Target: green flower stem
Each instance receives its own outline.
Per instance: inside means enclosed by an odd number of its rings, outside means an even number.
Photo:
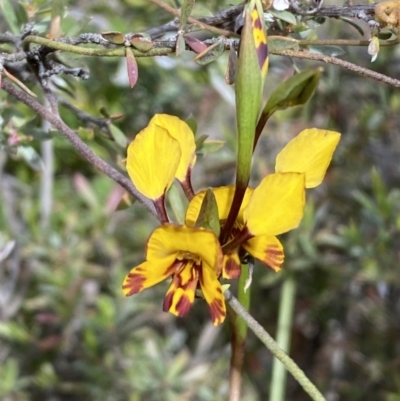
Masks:
[[[285,279],[281,291],[278,326],[276,339],[277,343],[285,352],[289,352],[291,336],[291,332],[296,290],[296,282],[293,275],[289,273]],[[286,378],[287,376],[285,367],[278,359],[274,358],[272,370],[272,375],[270,395],[269,400],[272,401],[284,401],[285,397],[285,392]]]
[[[320,392],[293,360],[283,351],[275,341],[265,330],[245,309],[229,290],[226,290],[224,294],[228,303],[233,311],[245,321],[248,327],[274,355],[275,357],[281,361],[286,368],[293,376],[314,401],[327,401]]]
[[[247,334],[247,323],[236,313],[230,314],[232,331],[231,338],[231,346],[232,352],[230,364],[229,391],[229,401],[240,401],[241,395],[242,374],[245,350],[245,342]],[[246,291],[244,291],[245,285],[249,275],[249,267],[246,263],[241,266],[241,274],[238,283],[238,295],[239,301],[243,308],[247,311],[250,305],[250,288]]]

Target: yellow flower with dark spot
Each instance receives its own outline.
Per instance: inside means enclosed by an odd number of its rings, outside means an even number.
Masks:
[[[169,224],[165,224],[155,229],[147,242],[146,261],[138,266],[132,269],[125,279],[122,287],[125,295],[129,296],[140,292],[170,277],[172,281],[166,295],[163,306],[163,311],[168,311],[178,316],[184,316],[188,313],[195,298],[195,290],[199,286],[208,305],[211,317],[215,326],[224,321],[226,313],[225,302],[220,283],[218,279],[221,273],[222,252],[218,239],[213,232],[202,228],[194,228]]]
[[[231,241],[223,245],[224,255],[222,274],[223,278],[237,278],[240,274],[240,257],[246,252],[274,270],[279,272],[284,259],[283,247],[276,236],[296,228],[302,219],[305,200],[305,188],[318,186],[322,181],[340,138],[340,134],[336,132],[316,129],[310,129],[304,131],[287,144],[277,157],[276,164],[277,173],[266,176],[255,190],[248,188],[231,234]],[[220,220],[222,226],[227,218],[233,200],[234,186],[213,189],[217,205]],[[206,191],[202,191],[195,196],[190,203],[186,215],[186,224],[194,227]]]

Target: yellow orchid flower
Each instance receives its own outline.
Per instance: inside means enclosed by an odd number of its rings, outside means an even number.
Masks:
[[[283,248],[276,236],[297,227],[302,217],[305,199],[305,190],[304,185],[305,175],[301,173],[282,173],[267,175],[255,190],[248,188],[237,219],[231,234],[231,241],[224,246],[224,256],[221,275],[225,278],[237,278],[240,274],[240,247],[244,248],[248,253],[276,271],[280,269],[283,262]],[[227,217],[234,193],[234,186],[217,188],[213,190],[218,208],[219,216],[222,226]],[[189,205],[186,216],[186,224],[191,227],[195,224],[205,192],[203,190],[193,198]]]
[[[190,183],[190,172],[196,160],[194,134],[186,123],[177,117],[164,114],[156,114],[150,122],[148,126],[138,133],[128,147],[127,154],[127,171],[132,181],[139,191],[144,195],[155,202],[159,209],[163,203],[165,194],[172,184],[174,178],[177,178],[186,189],[184,193],[189,193],[191,199],[193,195]]]
[[[283,150],[278,154],[276,162],[276,174],[267,175],[255,190],[248,188],[230,237],[231,241],[223,245],[224,255],[222,274],[223,278],[237,278],[240,274],[240,265],[241,247],[252,256],[276,271],[280,270],[284,258],[283,247],[276,236],[297,227],[302,218],[305,200],[305,187],[310,188],[319,185],[322,181],[340,137],[339,133],[325,130],[309,129],[302,132],[285,146]],[[222,226],[227,218],[233,200],[234,186],[213,189]],[[186,224],[190,226],[195,225],[205,191],[201,191],[193,198],[189,205],[186,216]]]
[[[173,278],[164,300],[163,310],[168,311],[178,316],[184,316],[188,313],[195,298],[195,291],[199,284],[209,308],[210,314],[214,325],[218,325],[224,321],[226,314],[225,300],[218,278],[221,272],[222,252],[218,239],[212,231],[201,228],[165,224],[155,229],[147,242],[146,261],[133,269],[125,278],[122,288],[127,297],[159,283],[169,277]]]

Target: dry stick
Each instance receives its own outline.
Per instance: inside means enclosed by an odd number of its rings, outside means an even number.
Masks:
[[[340,66],[344,68],[357,73],[360,75],[368,77],[395,87],[400,88],[400,80],[393,78],[389,77],[385,75],[349,62],[335,57],[301,51],[285,50],[280,51],[271,51],[271,54],[290,57],[320,61]]]
[[[235,35],[236,37],[235,33],[227,30],[214,27],[215,26],[208,25],[195,19],[196,18],[189,17],[187,20],[188,23],[198,26],[203,29],[214,33],[219,35],[226,36],[230,36]],[[180,10],[178,10],[164,3],[163,1],[159,0],[149,0],[151,1],[171,14],[179,18],[181,14]]]
[[[120,185],[132,195],[148,209],[153,215],[157,217],[156,211],[152,202],[147,199],[140,193],[129,179],[124,176],[117,170],[93,153],[91,149],[82,141],[74,131],[70,128],[59,118],[23,91],[17,89],[11,84],[3,80],[1,86],[6,92],[15,97],[33,110],[59,130],[80,154],[87,160],[105,174]]]
[[[232,294],[229,290],[226,290],[224,294],[226,299],[230,306],[246,323],[249,328],[273,354],[276,358],[280,360],[286,368],[303,388],[311,397],[315,401],[327,401],[316,387],[307,377],[301,369],[297,365],[278,345],[275,341],[256,320],[252,317]]]

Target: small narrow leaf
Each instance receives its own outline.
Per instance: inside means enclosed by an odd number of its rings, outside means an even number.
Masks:
[[[18,21],[17,20],[16,14],[9,0],[0,0],[0,6],[2,13],[10,28],[13,34],[18,35],[19,33]]]
[[[195,0],[184,0],[182,5],[181,10],[180,20],[179,29],[180,31],[183,30],[190,15],[192,11],[193,7],[195,3]]]
[[[194,37],[186,35],[184,38],[186,43],[193,51],[197,53],[201,53],[207,49],[208,48],[206,44],[198,39]]]
[[[147,52],[152,49],[154,45],[151,39],[148,35],[142,34],[136,34],[131,37],[130,42],[133,47],[142,52]]]
[[[286,22],[293,25],[296,25],[297,21],[296,22],[296,18],[292,13],[283,10],[281,11],[268,10],[268,12],[276,18]]]
[[[342,48],[338,46],[328,45],[325,46],[321,45],[311,45],[307,47],[311,53],[323,54],[324,55],[334,57],[340,56],[346,54],[346,53]]]
[[[292,107],[304,104],[309,100],[318,84],[322,69],[320,68],[310,70],[306,70],[294,75],[280,84],[275,89],[270,96],[263,110],[262,114],[272,115],[276,110],[283,110],[289,107]]]
[[[118,145],[123,148],[126,148],[128,142],[126,137],[124,133],[115,125],[114,124],[110,124],[109,128],[110,130],[110,132],[113,138]]]
[[[211,230],[215,233],[218,238],[220,234],[220,224],[219,219],[218,208],[214,194],[211,189],[207,189],[207,190],[202,203],[197,221],[196,222],[195,227],[201,227],[206,228]]]
[[[132,89],[136,84],[138,79],[138,68],[136,60],[130,48],[126,47],[126,51],[127,71],[130,85]]]
[[[190,115],[185,121],[187,123],[194,135],[196,135],[197,130],[198,126],[197,127],[197,122],[193,116],[194,115]]]
[[[177,57],[181,55],[182,54],[186,47],[185,39],[184,38],[182,33],[180,33],[177,35],[176,44],[176,55]]]
[[[237,58],[237,54],[231,43],[229,53],[227,69],[225,77],[226,85],[230,85],[234,84],[235,80],[236,70]]]
[[[24,160],[33,170],[38,171],[43,171],[43,164],[42,160],[37,152],[33,147],[29,146],[19,146],[18,149],[18,155],[22,157]]]
[[[225,45],[224,40],[223,38],[219,38],[216,43],[210,46],[204,51],[196,56],[194,60],[200,65],[205,65],[210,63],[215,60],[222,55],[225,49]]]
[[[268,38],[269,48],[270,52],[273,52],[285,50],[299,50],[299,41],[295,39],[286,37],[276,36],[269,36]]]
[[[357,23],[353,19],[345,17],[339,17],[339,19],[347,23],[356,29],[360,34],[360,35],[364,36],[364,32],[361,26]]]
[[[124,44],[125,42],[125,37],[121,32],[113,31],[108,31],[110,32],[105,32],[101,33],[101,35],[104,39],[113,44],[120,45]]]

